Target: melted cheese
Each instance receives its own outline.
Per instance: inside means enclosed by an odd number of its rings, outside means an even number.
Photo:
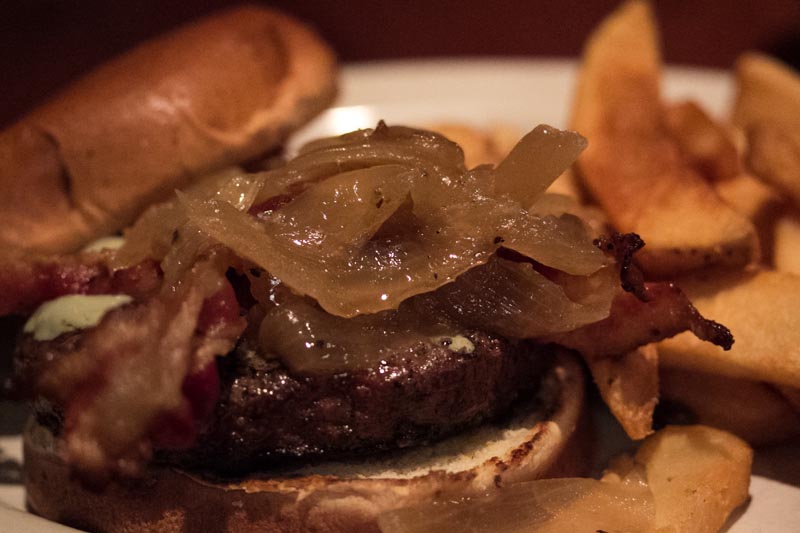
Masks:
[[[99,252],[105,250],[116,250],[122,247],[126,240],[120,236],[109,236],[100,238],[90,243],[83,248],[82,252]]]
[[[467,337],[460,335],[455,335],[453,336],[443,336],[432,339],[435,343],[444,345],[450,350],[457,353],[469,354],[474,352],[475,348],[474,343]]]
[[[132,298],[127,295],[67,295],[44,303],[33,313],[24,326],[24,332],[32,334],[34,339],[38,341],[51,340],[64,333],[94,326],[98,324],[104,315],[113,309],[131,302]]]

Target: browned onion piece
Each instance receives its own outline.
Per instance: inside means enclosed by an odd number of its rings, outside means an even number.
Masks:
[[[497,194],[506,195],[519,202],[526,208],[532,205],[554,180],[574,162],[587,145],[586,139],[575,132],[559,130],[546,125],[539,125],[521,139],[508,155],[494,171],[495,189]]]
[[[176,227],[171,235],[172,245],[162,259],[161,266],[164,276],[164,282],[166,286],[171,286],[184,276],[188,269],[192,268],[198,259],[210,249],[214,244],[212,240],[185,217],[185,204],[191,198],[230,204],[234,208],[240,211],[247,211],[255,199],[257,192],[261,189],[263,176],[259,174],[245,175],[235,175],[231,178],[218,180],[218,190],[209,195],[207,191],[198,188],[191,193],[178,193],[178,200],[176,208],[183,212],[184,219],[180,226]]]
[[[300,158],[313,153],[332,152],[344,153],[355,147],[376,150],[375,154],[390,158],[397,163],[402,162],[422,164],[431,168],[449,168],[464,171],[463,152],[459,146],[442,135],[431,131],[401,126],[388,126],[381,120],[375,129],[358,130],[336,137],[316,140],[305,145],[300,152]],[[360,159],[364,156],[351,157],[347,155],[344,160]],[[341,154],[338,159],[343,160]]]
[[[396,241],[393,233],[382,239],[365,243],[363,254],[353,257],[344,250],[325,256],[316,255],[306,247],[301,249],[292,241],[292,234],[278,234],[266,231],[263,224],[225,204],[189,203],[189,214],[192,221],[204,232],[242,257],[264,268],[280,279],[298,293],[312,296],[330,313],[347,317],[395,308],[408,297],[437,288],[481,260],[485,260],[494,248],[488,243],[452,235],[445,225],[438,235],[436,226],[422,225],[415,228],[418,241]],[[450,252],[453,241],[466,244],[457,251]]]
[[[229,202],[240,210],[246,210],[252,204],[263,184],[265,173],[249,173],[238,167],[230,167],[207,176],[183,189],[184,193],[193,198],[215,198]]]
[[[131,267],[147,259],[162,259],[169,251],[173,241],[173,232],[186,222],[185,211],[181,205],[174,201],[155,205],[146,210],[132,227],[124,231],[125,243],[111,258],[110,265],[114,270]]]
[[[445,223],[453,228],[451,232],[478,239],[485,243],[488,238],[497,246],[501,245],[514,250],[547,266],[573,274],[583,275],[592,273],[609,263],[604,254],[594,246],[584,225],[579,218],[569,214],[558,216],[541,216],[525,209],[517,202],[509,199],[499,199],[486,196],[484,188],[492,182],[491,170],[480,168],[462,176],[457,180],[419,179],[411,191],[414,214],[422,220],[436,218],[444,210],[449,210]]]
[[[282,169],[249,176],[217,177],[216,182],[221,189],[209,198],[210,187],[198,186],[181,201],[152,209],[129,233],[131,242],[118,252],[114,266],[127,266],[150,256],[161,260],[168,284],[177,279],[211,243],[210,237],[277,276],[297,292],[315,297],[326,310],[343,317],[395,308],[406,298],[438,288],[474,266],[484,263],[501,243],[548,266],[572,274],[589,275],[605,265],[605,257],[593,247],[577,219],[562,217],[539,217],[526,211],[515,199],[492,198],[496,175],[489,167],[466,172],[460,147],[434,133],[380,124],[375,130],[366,130],[312,143]],[[530,163],[529,175],[539,181],[554,178],[555,167],[567,164],[580,141],[578,136],[540,127],[520,143],[500,178],[507,192],[521,161]],[[279,209],[261,215],[263,225],[235,213],[265,201],[278,193],[294,199]],[[410,194],[411,200],[402,213],[397,211]],[[562,145],[564,153],[555,154]]]
[[[551,216],[540,216],[526,212],[518,212],[515,217],[509,216],[507,220],[501,224],[497,232],[503,247],[513,250],[546,266],[574,275],[585,275],[592,274],[610,263],[602,251],[592,244],[583,222],[573,215],[564,214],[559,217]],[[502,210],[496,207],[492,213],[486,213],[489,218],[485,223],[491,223]]]
[[[181,205],[166,212],[172,231],[151,228],[145,219],[139,233],[151,234],[149,250],[158,249],[167,282],[177,279],[214,240],[273,274],[299,294],[311,296],[327,311],[345,318],[397,308],[403,300],[418,294],[433,291],[474,267],[484,264],[500,245],[509,248],[551,268],[575,275],[590,275],[608,264],[604,255],[592,245],[580,221],[570,215],[541,217],[527,211],[517,199],[493,197],[497,177],[492,169],[484,166],[466,173],[462,153],[456,145],[434,133],[380,124],[374,131],[366,130],[310,144],[297,158],[280,169],[224,183],[227,189],[210,199],[201,194],[184,197]],[[506,194],[519,179],[520,163],[530,164],[527,177],[539,183],[555,177],[580,149],[581,137],[541,127],[523,140],[500,176]],[[259,213],[257,221],[241,212],[253,202],[259,205],[277,192],[290,199],[279,208]],[[162,251],[168,237],[174,246],[170,252]]]
[[[361,130],[340,136],[315,141],[306,145],[298,156],[281,168],[265,173],[264,185],[255,202],[261,203],[275,196],[288,193],[298,184],[309,184],[343,172],[375,166],[394,164],[420,170],[437,180],[449,176],[453,181],[464,173],[463,153],[459,147],[445,138],[432,132],[402,127],[390,127],[381,124],[374,130]]]
[[[420,316],[404,305],[399,311],[393,310],[350,318],[337,317],[325,312],[312,300],[294,295],[285,287],[278,285],[271,289],[270,302],[259,328],[259,345],[265,355],[278,357],[293,371],[303,373],[342,371],[377,367],[384,358],[397,356],[412,349],[421,342],[435,342],[440,337],[453,337],[460,331],[456,326],[444,323],[439,316],[430,321]]]
[[[219,201],[223,201],[230,204],[240,211],[246,211],[254,202],[258,193],[263,186],[263,181],[266,179],[264,173],[256,174],[238,174],[226,179],[222,180],[219,187],[214,195],[210,196],[206,196],[199,194],[186,193],[188,196],[196,198],[213,198]]]
[[[161,267],[164,277],[163,282],[165,287],[174,286],[193,267],[200,256],[212,247],[214,243],[206,234],[200,231],[191,223],[187,220],[172,232],[172,244],[161,261]]]
[[[380,277],[394,266],[391,257],[381,256],[382,250],[369,250],[363,241],[401,207],[409,189],[409,182],[397,174],[407,174],[400,166],[381,166],[351,172],[330,179],[307,191],[295,201],[261,222],[222,203],[187,201],[187,209],[192,223],[239,255],[264,268],[301,294],[312,295],[330,312],[344,317],[396,307],[407,294],[390,294],[391,288]],[[396,286],[414,289],[404,277],[393,281]],[[355,256],[364,247],[366,251]]]
[[[132,227],[125,231],[125,245],[111,257],[110,265],[113,270],[134,266],[147,259],[164,259],[169,253],[174,257],[182,255],[172,249],[182,233],[187,234],[197,233],[195,228],[184,228],[187,221],[184,205],[177,199],[154,205],[144,212]],[[264,174],[245,174],[234,169],[212,175],[183,194],[185,198],[201,200],[213,199],[231,204],[237,209],[245,211],[251,206],[263,184]],[[190,267],[194,264],[193,258],[183,253],[182,263]],[[164,268],[165,272],[170,268]]]
[[[338,174],[310,188],[291,203],[264,220],[265,228],[278,239],[293,245],[296,253],[319,258],[324,261],[337,255],[352,253],[365,243],[402,204],[406,199],[417,173],[398,165],[382,165]]]
[[[563,287],[538,272],[528,263],[519,263],[495,257],[485,265],[473,269],[460,276],[455,282],[442,287],[433,293],[421,295],[412,300],[414,306],[424,315],[433,317],[442,314],[468,326],[514,338],[532,338],[567,331],[602,320],[608,316],[614,294],[619,291],[614,268],[606,268],[596,274],[598,289],[593,298],[585,302],[574,301],[568,297]]]

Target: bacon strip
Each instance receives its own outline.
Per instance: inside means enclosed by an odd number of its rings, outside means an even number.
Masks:
[[[584,357],[593,358],[626,353],[640,346],[673,336],[685,330],[691,330],[698,338],[711,342],[728,350],[733,343],[733,336],[727,328],[720,324],[702,317],[681,290],[674,283],[644,283],[644,296],[647,301],[642,301],[632,293],[624,293],[617,296],[612,304],[609,317],[566,333],[554,335],[538,339],[545,342],[553,342],[579,351]]]
[[[56,256],[36,257],[13,255],[0,256],[0,294],[4,295],[0,301],[0,316],[16,314],[29,314],[44,302],[69,294],[97,294],[124,293],[140,299],[153,292],[159,286],[161,274],[158,265],[155,261],[145,261],[133,267],[113,272],[108,267],[104,257],[101,253],[82,256]]]
[[[230,351],[244,328],[244,320],[238,317],[238,306],[219,300],[235,297],[220,268],[207,261],[196,264],[175,291],[168,290],[146,302],[124,307],[109,313],[97,327],[88,331],[75,349],[52,364],[37,382],[36,390],[65,408],[64,453],[68,462],[88,480],[102,481],[112,474],[135,475],[150,455],[153,442],[183,446],[191,444],[194,434],[195,415],[207,414],[209,397],[215,398],[216,390],[208,395],[208,381],[187,377],[215,372],[214,357]],[[167,434],[168,428],[183,428],[176,434]],[[217,311],[214,320],[209,315]],[[237,309],[233,317],[230,309]]]
[[[644,277],[642,273],[634,263],[634,254],[646,245],[636,233],[614,233],[609,237],[601,236],[594,241],[595,245],[608,254],[614,257],[619,266],[621,286],[627,292],[633,293],[640,300],[647,301],[647,296],[644,287]]]
[[[31,312],[43,302],[67,294],[83,294],[91,292],[97,283],[108,278],[108,272],[99,262],[85,263],[69,258],[47,258],[27,259],[20,256],[7,256],[0,259],[0,294],[4,295],[0,301],[0,316],[15,314],[23,314]]]

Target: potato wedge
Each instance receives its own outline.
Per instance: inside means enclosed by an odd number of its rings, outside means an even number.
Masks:
[[[800,131],[800,74],[778,60],[760,53],[750,52],[743,55],[738,59],[735,70],[737,92],[732,113],[734,123],[746,129],[760,123],[769,123],[782,125]]]
[[[739,153],[728,129],[717,123],[697,104],[691,101],[686,101],[675,104],[667,105],[665,111],[665,123],[671,136],[689,162],[697,168],[706,177],[715,181],[726,180],[734,177],[741,172],[741,163]]]
[[[688,332],[658,343],[659,358],[665,365],[740,378],[763,381],[795,387],[800,387],[800,276],[772,271],[749,271],[716,275],[711,273],[683,280],[679,284],[702,314],[728,326],[736,339],[733,347],[727,352],[711,344],[702,342]]]
[[[773,257],[773,263],[776,270],[800,275],[800,213],[796,212],[788,212],[776,219],[774,224]]]
[[[748,135],[748,147],[747,162],[755,175],[784,192],[793,202],[796,206],[800,207],[800,125],[794,132],[776,124],[770,123],[759,123],[750,129]]]
[[[652,428],[653,412],[658,400],[659,391],[657,349],[654,345],[648,345],[615,358],[606,357],[589,359],[588,364],[594,380],[603,399],[629,437],[636,440],[644,438],[653,432]]]
[[[663,405],[671,405],[687,411],[695,422],[725,430],[738,436],[754,446],[783,442],[800,435],[800,411],[796,411],[784,395],[773,387],[761,382],[704,373],[696,371],[662,366],[659,371],[660,387],[660,398]]]
[[[800,413],[800,388],[790,387],[778,385],[776,388],[777,390],[783,397],[792,407],[797,413]]]
[[[646,1],[633,0],[624,4],[602,22],[593,32],[586,44],[572,108],[571,125],[589,139],[600,133],[636,134],[642,131],[651,131],[659,128],[661,120],[661,110],[659,105],[660,51],[658,33],[650,6]],[[624,113],[632,113],[622,119]]]
[[[656,506],[655,529],[658,533],[689,533],[716,532],[721,528],[732,511],[745,502],[748,496],[752,458],[752,450],[745,442],[729,433],[704,426],[671,426],[659,431],[644,441],[635,456],[634,462],[645,467],[647,484],[652,491]]]
[[[736,266],[747,264],[757,255],[757,241],[752,224],[722,201],[713,189],[685,158],[665,127],[659,91],[660,56],[656,29],[649,3],[634,0],[626,3],[607,19],[593,34],[585,51],[574,103],[571,127],[590,139],[589,146],[579,158],[578,167],[585,187],[607,213],[612,224],[620,231],[638,233],[648,244],[638,256],[639,264],[651,277],[667,277],[713,265]]]
[[[778,214],[784,210],[786,202],[776,189],[748,173],[741,173],[729,179],[716,181],[713,185],[718,195],[729,205],[752,222],[756,230],[758,237],[761,263],[772,265],[773,250]]]
[[[741,173],[733,178],[715,183],[714,187],[721,198],[738,212],[755,222],[760,220],[764,217],[775,218],[776,214],[780,212],[785,202],[778,191],[774,188],[748,173]]]

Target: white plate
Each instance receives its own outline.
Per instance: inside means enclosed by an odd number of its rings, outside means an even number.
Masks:
[[[566,124],[575,71],[575,62],[552,60],[503,59],[441,60],[369,63],[346,66],[342,73],[342,90],[336,107],[327,111],[294,138],[293,147],[315,136],[343,133],[357,128],[372,127],[380,119],[397,124],[421,125],[449,121],[478,125],[504,123],[528,130],[541,122],[562,128]],[[750,490],[751,500],[744,512],[732,519],[727,531],[731,533],[787,533],[797,531],[800,518],[800,447],[784,447],[757,454],[753,477]],[[666,96],[671,99],[692,98],[699,101],[714,114],[724,116],[731,98],[730,78],[724,72],[686,68],[669,68],[664,79]],[[0,485],[0,532],[38,531],[44,533],[75,531],[24,513],[24,494],[19,486]],[[0,448],[8,455],[19,457],[19,437],[0,438]]]

